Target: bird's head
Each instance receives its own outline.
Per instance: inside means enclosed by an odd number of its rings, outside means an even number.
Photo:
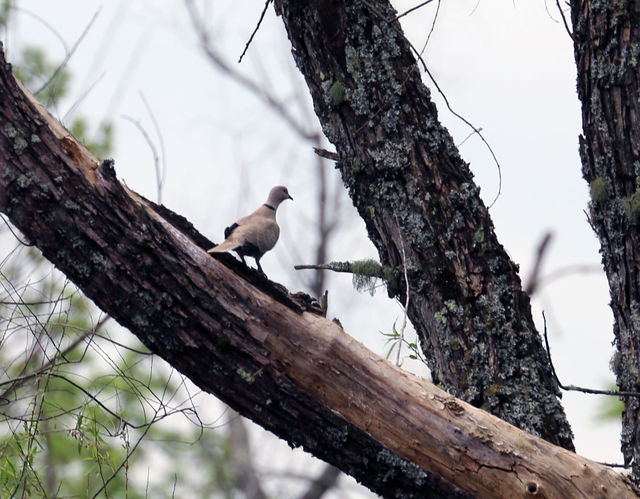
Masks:
[[[288,191],[287,187],[283,186],[276,186],[271,189],[266,204],[271,206],[275,208],[283,201],[287,199],[293,200]]]

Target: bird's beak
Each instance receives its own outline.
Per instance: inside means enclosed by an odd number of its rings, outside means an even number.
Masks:
[[[293,201],[293,198],[289,195],[288,194],[288,198]]]

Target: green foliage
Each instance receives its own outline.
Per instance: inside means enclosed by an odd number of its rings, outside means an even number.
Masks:
[[[111,477],[106,491],[124,490],[126,483],[122,476],[114,472],[126,456],[122,440],[121,420],[90,396],[95,391],[89,371],[99,368],[100,356],[87,348],[92,335],[88,311],[93,309],[92,305],[67,283],[60,283],[58,276],[36,280],[38,286],[18,284],[23,274],[8,266],[3,271],[0,317],[2,340],[0,347],[0,361],[6,366],[0,377],[3,404],[0,414],[0,469],[0,497],[20,496],[47,497],[55,495],[85,496],[88,491],[96,491]],[[18,259],[27,275],[46,266],[41,258],[30,252]],[[15,347],[24,344],[22,351]],[[105,397],[109,390],[102,390]]]
[[[89,300],[45,262],[37,249],[18,246],[12,258],[4,256],[0,265],[0,455],[0,497],[125,497],[132,499],[147,497],[237,497],[238,485],[226,435],[210,431],[201,423],[185,381],[168,366],[152,356],[127,332],[115,327],[108,330],[96,326],[95,316],[101,314]],[[69,91],[70,71],[51,62],[44,50],[28,46],[14,61],[15,75],[48,106],[56,106]],[[93,134],[88,120],[79,117],[71,124],[70,131],[100,158],[109,156],[113,141],[112,123],[101,124]],[[6,28],[12,9],[11,0],[0,0],[0,29]],[[158,472],[158,451],[168,456],[170,473]],[[151,482],[139,481],[152,467]],[[189,473],[198,477],[197,484],[189,482]]]
[[[0,5],[0,30],[5,30],[8,24],[13,3],[11,0],[2,0],[2,2]]]
[[[32,92],[37,93],[36,97],[48,106],[56,106],[68,94],[71,80],[71,73],[64,67],[51,61],[44,50],[38,47],[28,46],[22,52],[18,60],[14,65],[14,73]],[[113,147],[113,126],[111,122],[101,123],[92,139],[89,133],[90,127],[87,119],[83,117],[78,117],[71,123],[70,130],[73,135],[87,146],[90,151],[100,159],[104,159],[110,155]],[[5,6],[0,9],[0,17]]]
[[[51,268],[34,248],[23,249],[3,261],[0,271],[0,431],[0,497],[126,497],[133,499],[148,497],[171,497],[175,485],[184,492],[173,497],[237,497],[237,485],[226,435],[212,433],[200,423],[189,392],[180,376],[146,351],[132,335],[117,328],[96,327],[95,315],[99,313],[89,300]],[[144,477],[150,468],[155,472],[159,453],[168,456],[172,473],[153,473],[150,484],[134,480],[133,476]],[[187,475],[197,470],[198,484],[191,483]]]
[[[385,343],[388,347],[387,353],[385,358],[388,360],[395,349],[400,347],[401,345],[405,345],[409,350],[408,357],[413,360],[418,360],[428,367],[428,365],[416,341],[411,342],[406,340],[403,333],[397,329],[396,325],[397,321],[394,321],[391,333],[380,332],[386,338]]]
[[[71,74],[66,68],[62,68],[57,64],[52,63],[48,58],[44,50],[40,48],[31,46],[24,49],[19,60],[14,67],[14,74],[33,92],[37,92],[36,97],[47,105],[53,105],[57,103],[68,93]]]

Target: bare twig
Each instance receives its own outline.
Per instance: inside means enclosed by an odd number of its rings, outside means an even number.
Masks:
[[[85,89],[76,99],[63,116],[61,121],[65,122],[76,110],[82,102],[101,80],[105,76],[105,72],[103,72],[92,82],[90,86]]]
[[[556,4],[561,16],[564,25],[567,32],[572,40],[575,41],[573,35],[566,19],[565,14],[561,7],[559,0],[556,0]]]
[[[537,249],[535,262],[527,283],[525,287],[525,292],[531,296],[537,289],[539,282],[539,276],[542,265],[542,263],[552,237],[552,233],[547,231]]]
[[[314,141],[316,140],[318,133],[307,129],[293,117],[278,99],[273,95],[267,92],[256,83],[230,66],[212,46],[207,30],[199,18],[199,14],[193,0],[184,0],[192,24],[200,40],[200,44],[206,55],[213,64],[243,87],[259,98],[297,132],[299,136],[307,140]]]
[[[542,314],[544,326],[544,336],[546,348],[552,373],[556,382],[560,388],[566,391],[575,391],[590,394],[594,394],[624,397],[640,397],[640,392],[613,390],[603,390],[581,387],[573,385],[563,385],[560,381],[555,370],[551,357],[548,339],[546,318],[543,310]]]
[[[241,62],[250,45],[262,22],[268,8],[268,7],[272,0],[266,0],[265,4],[257,24],[249,39],[246,44],[244,49],[238,60],[238,63],[242,63]]]
[[[327,264],[318,264],[296,265],[294,267],[295,270],[302,270],[306,269],[319,270],[329,270],[334,272],[349,273],[354,273],[353,268],[353,264],[350,262],[331,262]],[[381,271],[377,277],[382,278],[383,276]]]
[[[401,348],[404,338],[407,322],[407,313],[409,305],[410,297],[410,291],[406,261],[406,257],[403,240],[400,237],[400,244],[402,255],[403,270],[404,274],[405,282],[405,291],[406,297],[405,301],[403,317],[403,321],[400,330],[400,339],[397,350],[396,355],[396,365],[401,366],[400,356]]]
[[[415,6],[410,8],[401,14],[397,15],[392,21],[396,21],[412,12],[417,10],[426,5],[432,2],[434,0],[426,0],[421,3]]]
[[[492,201],[487,208],[491,208],[497,201],[501,194],[502,184],[502,173],[501,166],[492,148],[481,132],[481,128],[477,128],[470,122],[460,114],[453,110],[449,102],[447,97],[425,64],[424,69],[432,82],[443,99],[447,108],[452,114],[463,122],[472,129],[486,146],[496,165],[498,173],[498,191]],[[418,57],[422,60],[421,56]]]
[[[324,149],[318,147],[314,147],[313,149],[316,154],[321,157],[332,161],[339,161],[340,159],[339,155],[336,152],[328,151]]]
[[[0,396],[0,402],[8,400],[8,396],[27,381],[42,375],[52,368],[60,359],[64,359],[67,364],[71,361],[67,360],[67,355],[71,352],[81,343],[94,334],[111,318],[107,314],[102,320],[98,322],[92,331],[87,331],[71,343],[63,350],[58,350],[58,353],[44,364],[34,371],[11,379],[7,381],[0,382],[0,386],[10,385]],[[85,352],[89,345],[87,344]],[[81,359],[85,356],[83,355]]]
[[[159,125],[151,108],[142,92],[139,93],[154,126],[160,147],[162,166],[160,170],[159,163],[155,162],[156,169],[157,191],[157,203],[162,205],[162,191],[167,172],[166,155],[163,137]]]
[[[153,156],[154,164],[154,168],[156,173],[157,185],[158,203],[161,203],[161,198],[162,178],[160,172],[161,171],[159,154],[156,147],[151,138],[147,132],[141,124],[140,121],[126,115],[123,115],[123,118],[133,123],[143,136],[148,145],[151,150]]]
[[[84,38],[95,21],[100,12],[101,6],[94,14],[92,18],[83,31],[80,36],[76,41],[71,48],[66,54],[64,59],[47,81],[37,90],[33,93],[36,96],[49,86],[53,80],[57,77],[61,70],[65,68],[75,51],[78,47],[80,43]]]
[[[3,214],[0,214],[0,217],[14,237],[15,237],[18,242],[24,246],[30,247],[35,245],[35,243],[31,242],[27,242],[20,237],[14,230],[12,226],[8,221]]]
[[[597,264],[576,264],[557,269],[543,276],[538,278],[538,286],[545,285],[555,280],[574,274],[583,274],[592,273],[603,274],[603,269],[601,265]]]
[[[477,0],[477,2],[474,6],[469,15],[470,16],[474,15],[481,2],[481,0]]]
[[[421,58],[426,49],[433,33],[434,33],[436,24],[439,14],[440,10],[441,2],[442,1],[438,0],[435,13],[433,19],[431,26],[424,44],[420,53]]]
[[[34,18],[49,30],[61,43],[64,48],[65,53],[69,53],[69,49],[67,43],[62,35],[48,22],[44,18],[29,10],[22,7],[16,6],[14,3],[11,8],[23,13]]]
[[[456,147],[459,148],[470,138],[477,133],[475,131],[471,131],[460,143],[456,144]],[[481,131],[484,129],[480,128],[477,130]]]
[[[127,453],[120,465],[114,470],[110,478],[103,483],[103,484],[93,496],[94,499],[100,495],[103,490],[105,490],[108,485],[118,474],[122,469],[128,463],[130,458],[151,428],[151,424],[146,425],[142,434],[131,449],[128,449]]]
[[[604,466],[615,468],[622,468],[627,469],[632,467],[632,465],[630,464],[628,465],[616,463],[610,463],[598,461],[595,461]]]

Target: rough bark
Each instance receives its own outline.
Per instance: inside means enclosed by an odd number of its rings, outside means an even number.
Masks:
[[[344,470],[384,497],[525,497],[533,495],[548,497],[600,497],[633,494],[634,488],[619,474],[518,429],[401,370],[366,349],[336,325],[226,254],[212,259],[204,250],[211,244],[181,217],[140,197],[117,182],[111,162],[101,164],[19,87],[0,53],[0,210],[99,306],[138,336],[146,345],[201,387],[295,446],[300,446]]]
[[[384,265],[396,275],[388,284],[389,295],[405,300],[403,265],[407,266],[410,290],[409,316],[418,333],[435,381],[465,400],[554,443],[573,449],[571,430],[557,396],[559,392],[531,315],[529,299],[522,289],[516,266],[496,239],[488,211],[482,201],[467,164],[462,161],[449,133],[438,121],[436,109],[422,80],[415,60],[388,0],[275,0],[276,8],[283,20],[293,48],[293,56],[308,85],[325,135],[336,146],[342,177]]]
[[[640,392],[640,254],[638,246],[640,215],[640,84],[639,74],[640,38],[640,1],[573,1],[571,5],[575,54],[578,72],[578,91],[582,106],[583,135],[579,138],[584,177],[591,188],[590,221],[600,240],[602,259],[609,283],[614,323],[614,333],[617,352],[611,364],[616,375],[619,388],[625,391]],[[625,398],[625,408],[623,413],[622,450],[626,464],[633,463],[633,476],[640,481],[640,398]]]

